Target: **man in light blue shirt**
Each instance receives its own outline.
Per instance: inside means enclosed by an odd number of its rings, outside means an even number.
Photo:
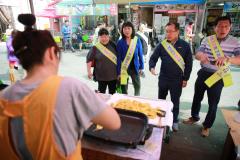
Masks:
[[[72,52],[76,52],[75,51],[72,45],[71,34],[71,27],[69,25],[69,21],[67,20],[65,20],[65,23],[62,28],[63,42],[64,48],[64,52],[67,48],[68,47],[70,48]]]

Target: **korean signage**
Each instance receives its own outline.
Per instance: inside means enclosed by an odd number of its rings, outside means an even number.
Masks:
[[[118,13],[118,6],[115,4],[110,4],[110,15],[117,15]]]
[[[184,27],[185,25],[186,20],[186,16],[178,16],[178,22],[180,26],[180,27]]]
[[[225,2],[224,5],[224,12],[240,12],[240,2]]]
[[[196,10],[196,5],[194,4],[186,4],[188,5],[182,4],[171,5],[169,4],[164,4],[160,5],[155,5],[154,10],[156,12],[162,12],[172,10]]]
[[[98,4],[95,6],[91,5],[87,5],[80,4],[76,5],[72,5],[68,6],[64,5],[57,5],[56,8],[56,15],[69,15],[78,16],[95,15],[117,15],[117,5],[115,4],[110,4],[112,5],[106,4]]]

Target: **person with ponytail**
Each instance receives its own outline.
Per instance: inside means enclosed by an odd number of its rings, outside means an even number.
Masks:
[[[107,129],[117,130],[121,125],[120,119],[116,111],[105,103],[97,94],[80,81],[73,78],[57,76],[61,54],[58,47],[49,31],[45,30],[37,30],[32,27],[36,21],[35,16],[31,14],[20,14],[18,17],[19,22],[25,26],[25,30],[17,32],[16,36],[13,40],[14,53],[19,60],[20,65],[26,70],[27,74],[25,78],[6,88],[0,92],[0,151],[1,159],[9,159],[14,160],[21,159],[36,160],[53,159],[62,160],[69,159],[73,160],[78,159],[82,159],[81,152],[81,145],[80,141],[84,131],[93,123],[98,124]],[[89,101],[89,99],[94,99],[94,101]]]
[[[15,36],[17,32],[15,31],[17,30],[13,30],[11,33],[11,34],[6,43],[7,50],[8,54],[7,56],[9,63],[9,78],[11,82],[11,83],[15,83],[16,79],[15,80],[14,69],[16,69],[18,70],[18,60],[16,56],[14,54],[14,50],[12,44],[13,39]]]

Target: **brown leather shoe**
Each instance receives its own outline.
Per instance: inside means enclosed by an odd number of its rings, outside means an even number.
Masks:
[[[203,126],[201,133],[202,136],[204,137],[208,137],[209,135],[210,128],[204,128]]]
[[[197,123],[201,120],[196,120],[192,117],[189,118],[184,120],[183,121],[184,124],[188,124],[192,125]]]

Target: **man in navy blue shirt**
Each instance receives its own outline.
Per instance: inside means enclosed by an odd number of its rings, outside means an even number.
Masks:
[[[150,58],[149,63],[149,69],[153,75],[157,75],[155,71],[155,67],[157,62],[160,57],[161,59],[161,70],[160,70],[158,86],[159,86],[158,95],[158,99],[166,99],[169,90],[171,96],[171,100],[173,103],[173,131],[178,131],[178,121],[179,107],[180,97],[182,92],[182,88],[186,86],[192,70],[192,55],[190,47],[188,43],[183,40],[179,38],[179,23],[173,23],[169,22],[166,26],[165,31],[166,29],[166,39],[156,47],[154,52]]]

